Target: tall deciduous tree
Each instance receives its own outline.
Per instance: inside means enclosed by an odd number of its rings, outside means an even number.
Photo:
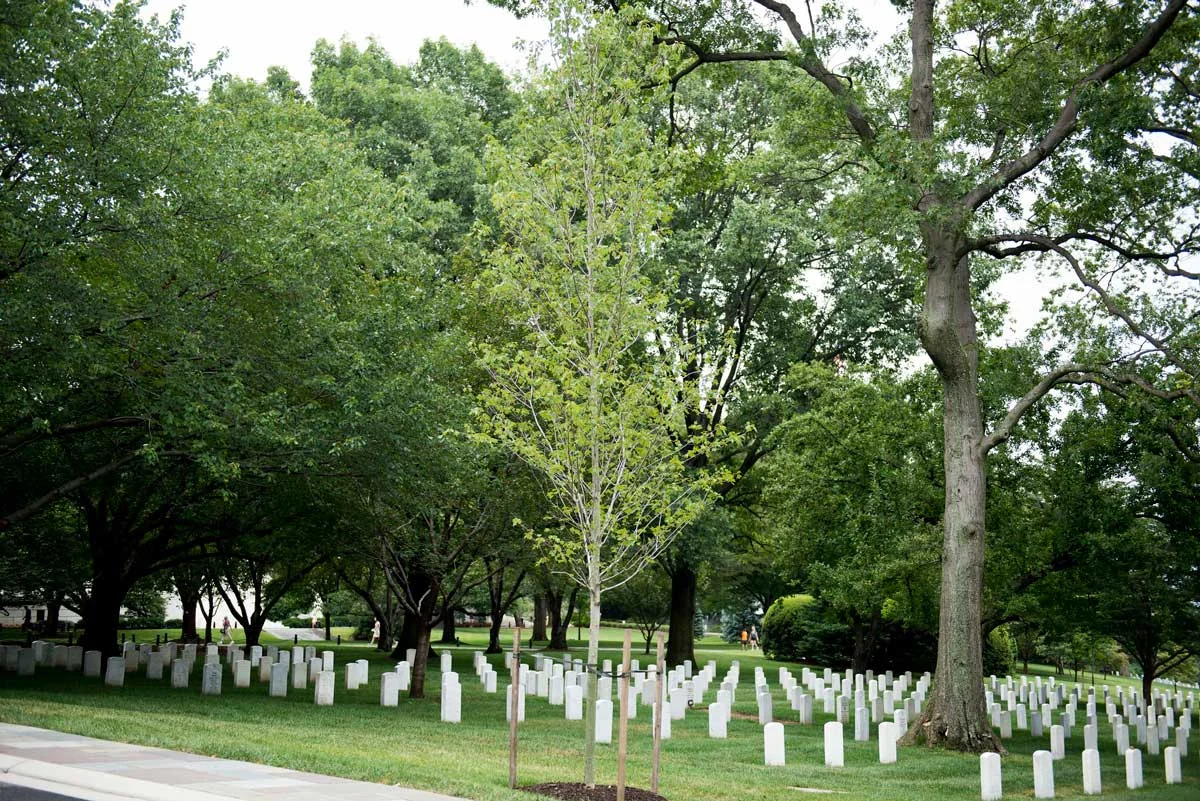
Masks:
[[[660,40],[687,48],[692,57],[672,78],[681,79],[714,62],[778,60],[791,63],[813,99],[843,121],[843,134],[859,143],[855,161],[863,167],[848,196],[857,227],[894,231],[898,269],[917,269],[924,285],[917,332],[942,384],[945,488],[937,682],[932,701],[912,730],[930,743],[973,751],[1001,749],[987,721],[982,692],[981,602],[984,561],[987,456],[1010,435],[1026,411],[1062,382],[1089,379],[1136,386],[1151,395],[1195,394],[1195,362],[1185,359],[1154,315],[1148,320],[1114,297],[1103,306],[1145,344],[1139,353],[1161,354],[1185,388],[1141,385],[1128,366],[1065,361],[1046,368],[1039,381],[1018,396],[989,430],[979,399],[979,263],[984,253],[1005,259],[1032,252],[1053,253],[1102,301],[1106,290],[1080,253],[1109,266],[1143,265],[1160,279],[1190,278],[1179,259],[1197,248],[1190,211],[1196,204],[1194,78],[1198,58],[1197,13],[1187,0],[1107,5],[1040,3],[911,2],[906,47],[887,48],[878,62],[854,57],[840,75],[827,65],[838,47],[868,48],[860,27],[831,5],[811,15],[782,0],[714,0],[699,4],[649,0],[642,4],[663,23]],[[1157,151],[1156,135],[1176,142],[1169,156]],[[1170,315],[1179,325],[1194,331],[1194,319]]]
[[[687,457],[710,449],[719,433],[687,429],[678,386],[671,379],[670,365],[652,357],[647,345],[666,303],[646,271],[658,248],[655,228],[666,216],[662,189],[668,163],[649,149],[645,128],[635,116],[654,65],[644,60],[649,40],[645,29],[627,19],[592,20],[577,2],[553,6],[552,26],[554,69],[535,78],[509,148],[492,151],[493,199],[504,244],[494,252],[489,278],[520,335],[519,348],[484,348],[483,357],[494,384],[485,398],[488,432],[535,469],[545,480],[562,533],[539,535],[539,546],[587,592],[590,624],[588,713],[585,723],[585,783],[594,785],[594,703],[602,592],[630,580],[709,504],[714,473],[687,471]]]
[[[875,640],[885,620],[908,619],[923,628],[933,624],[930,599],[936,596],[936,530],[940,521],[938,429],[929,377],[918,375],[902,383],[886,373],[839,375],[827,369],[798,367],[792,374],[792,387],[809,408],[783,422],[773,435],[778,447],[767,459],[767,486],[764,501],[776,533],[779,570],[788,572],[801,588],[821,598],[832,613],[849,626],[854,636],[853,669],[859,673],[870,667]]]
[[[21,536],[15,527],[61,502],[76,505],[87,522],[77,533],[91,551],[92,573],[85,609],[87,646],[113,650],[120,599],[137,580],[192,556],[216,534],[182,525],[185,507],[209,493],[232,494],[239,476],[272,472],[319,472],[362,444],[359,409],[371,408],[377,388],[372,371],[396,365],[396,334],[406,297],[378,275],[394,275],[422,256],[402,208],[406,194],[363,163],[342,127],[293,97],[235,80],[218,80],[204,103],[193,94],[187,50],[176,43],[176,25],[140,21],[136,3],[117,3],[112,9],[58,2],[41,11],[24,3],[2,29],[12,81],[0,107],[3,147],[0,201],[0,288],[6,299],[0,334],[7,356],[0,364],[0,438],[4,537]]]

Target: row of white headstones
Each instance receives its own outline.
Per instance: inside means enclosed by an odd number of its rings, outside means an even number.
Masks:
[[[1167,784],[1182,782],[1181,758],[1186,757],[1196,693],[1158,691],[1148,702],[1135,691],[1103,685],[1099,690],[1037,679],[992,678],[986,683],[985,702],[1001,739],[1012,737],[1013,725],[1036,738],[1049,734],[1050,750],[1033,754],[1035,797],[1054,797],[1053,762],[1064,758],[1081,699],[1084,703],[1083,752],[1084,792],[1100,793],[1097,709],[1103,703],[1118,755],[1125,758],[1127,787],[1143,787],[1142,751],[1129,745],[1130,728],[1137,732],[1137,742],[1155,756],[1173,728],[1176,745],[1162,749]],[[834,718],[823,725],[826,766],[844,766],[843,727],[848,723],[853,702],[854,740],[869,741],[871,724],[876,724],[880,763],[889,764],[897,760],[896,744],[922,707],[932,679],[927,672],[914,682],[911,671],[899,676],[811,671],[805,666],[798,679],[786,668],[779,668],[779,683],[801,724],[812,724],[815,703]],[[248,687],[254,667],[272,696],[287,696],[288,687],[302,689],[313,682],[316,705],[333,705],[335,679],[333,651],[317,652],[314,646],[230,648],[224,654],[236,687]],[[517,687],[518,720],[524,720],[526,695],[546,699],[551,706],[564,706],[566,720],[582,720],[588,677],[582,661],[565,655],[559,661],[539,653],[531,665],[519,664]],[[109,686],[123,686],[125,675],[144,669],[148,679],[162,679],[165,665],[171,665],[171,686],[185,688],[199,655],[196,644],[156,646],[127,642],[121,656],[108,658],[103,677]],[[0,650],[0,665],[21,675],[32,675],[38,664],[82,671],[85,676],[100,676],[101,653],[37,640],[28,648],[6,644]],[[660,732],[669,740],[672,720],[682,720],[691,707],[702,704],[717,673],[715,660],[696,672],[690,660],[666,672],[662,687]],[[773,699],[763,668],[755,667],[754,692],[764,739],[764,764],[785,766],[784,727],[774,719]],[[715,700],[707,704],[709,737],[726,738],[741,674],[736,660],[720,681]],[[596,741],[607,744],[612,740],[614,675],[612,660],[605,660],[600,667],[595,712]],[[441,719],[452,724],[462,721],[461,686],[449,652],[441,654]],[[635,719],[639,703],[652,709],[659,686],[656,666],[641,667],[636,659],[631,666],[628,712]],[[400,692],[409,689],[414,652],[410,649],[404,661],[380,676],[380,704],[397,707]],[[218,646],[206,645],[203,652],[202,695],[220,695],[224,670]],[[982,801],[1002,798],[1001,761],[998,754],[983,754],[980,763]],[[474,652],[474,670],[486,693],[497,692],[497,673],[482,652]],[[345,688],[353,691],[369,683],[369,664],[364,658],[345,665]],[[506,687],[506,717],[511,716],[512,688]],[[505,668],[511,670],[512,653],[505,653]]]
[[[1159,689],[1148,701],[1135,690],[1118,685],[1113,692],[1106,684],[1097,689],[1076,684],[1072,687],[1050,680],[991,676],[985,688],[985,699],[993,725],[1003,740],[1012,736],[1014,716],[1017,730],[1027,731],[1036,739],[1049,734],[1051,749],[1034,751],[1033,760],[1035,798],[1054,798],[1054,762],[1066,758],[1066,745],[1072,734],[1081,700],[1084,705],[1084,715],[1082,760],[1084,793],[1089,795],[1102,793],[1097,712],[1102,704],[1118,757],[1124,757],[1128,789],[1144,787],[1143,754],[1139,748],[1130,747],[1130,728],[1136,732],[1136,745],[1144,745],[1149,756],[1162,754],[1166,784],[1182,783],[1182,758],[1187,757],[1195,695],[1195,690],[1169,692]],[[984,801],[1002,798],[1001,759],[997,753],[980,755],[981,797]],[[1175,745],[1160,749],[1160,743],[1168,741],[1173,728]],[[1052,724],[1056,712],[1059,723]]]

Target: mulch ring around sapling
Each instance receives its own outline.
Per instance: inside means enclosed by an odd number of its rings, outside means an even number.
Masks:
[[[524,791],[550,797],[564,801],[615,801],[618,789],[613,785],[598,785],[592,789],[581,783],[566,783],[554,782],[522,787]],[[665,797],[644,789],[626,786],[625,791],[625,801],[666,801]]]

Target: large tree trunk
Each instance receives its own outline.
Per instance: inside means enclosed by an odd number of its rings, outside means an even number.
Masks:
[[[248,625],[243,625],[244,637],[244,647],[248,648],[260,644],[260,640],[262,629],[266,620],[254,620]]]
[[[962,237],[927,222],[922,229],[927,257],[927,283],[920,329],[921,341],[940,375],[943,391],[945,500],[938,652],[934,699],[912,731],[930,743],[972,752],[1003,750],[993,733],[986,713],[983,686],[981,619],[986,490],[981,411],[978,396],[978,356],[975,318],[971,302],[969,259],[960,256]]]
[[[666,664],[671,665],[679,665],[688,659],[695,665],[694,641],[695,601],[697,578],[695,570],[680,560],[670,573],[671,581],[671,598],[668,637],[666,647]]]
[[[418,648],[419,632],[419,627],[416,620],[416,616],[408,612],[404,616],[396,646],[392,653],[393,659],[404,660],[408,649],[414,649]]]
[[[197,625],[197,606],[199,602],[199,590],[194,593],[180,594],[180,600],[182,609],[180,641],[185,642],[195,642],[199,640]]]
[[[120,651],[118,643],[120,611],[126,593],[122,587],[118,578],[93,571],[91,591],[83,605],[83,620],[85,628],[79,644],[85,650],[99,650],[105,658],[118,655]]]
[[[490,619],[489,638],[489,643],[485,653],[491,654],[498,653],[502,653],[503,649],[500,643],[500,636],[503,620],[503,611],[494,605],[489,614]]]
[[[574,614],[579,588],[574,586],[568,598],[565,613],[562,606],[563,600],[563,594],[551,594],[547,596],[550,602],[550,618],[551,630],[548,648],[555,650],[569,650],[568,636],[570,621]]]
[[[454,609],[447,609],[443,610],[443,616],[442,633],[440,643],[453,645],[457,643],[456,628],[456,623],[454,615]]]
[[[851,668],[856,673],[865,673],[869,666],[874,647],[879,625],[879,615],[873,615],[866,621],[856,614],[851,614],[855,642]]]
[[[42,626],[42,631],[43,635],[51,637],[57,636],[59,627],[61,603],[61,596],[48,598],[46,602],[47,613]]]
[[[540,594],[534,597],[534,607],[531,637],[533,641],[544,641],[548,640],[546,624],[547,622],[547,602],[545,597]]]

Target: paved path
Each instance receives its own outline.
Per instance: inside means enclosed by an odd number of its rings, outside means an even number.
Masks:
[[[111,801],[136,798],[145,801],[265,801],[272,799],[295,801],[461,801],[451,796],[394,786],[363,782],[233,760],[228,760],[103,740],[13,724],[0,724],[0,781],[79,798]],[[0,800],[9,797],[0,789]]]
[[[324,641],[324,633],[323,629],[318,632],[305,628],[291,628],[279,626],[268,626],[263,629],[264,632],[281,639],[286,640],[290,640],[297,636],[300,641]]]

